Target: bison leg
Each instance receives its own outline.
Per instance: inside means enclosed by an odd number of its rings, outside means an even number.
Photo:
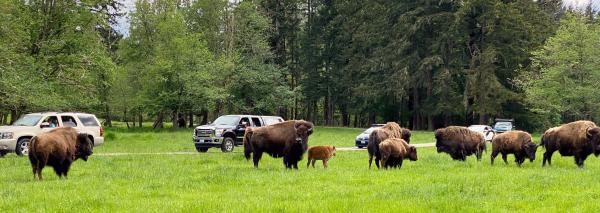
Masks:
[[[375,164],[378,169],[380,168],[380,167],[381,156],[375,155]],[[383,163],[381,166],[383,167],[384,165]]]
[[[497,156],[499,153],[499,152],[494,150],[493,152],[492,150],[491,157],[491,162],[492,166],[494,164],[494,160]]]
[[[253,159],[254,167],[257,168],[258,168],[258,165],[263,153],[264,152],[259,151],[255,151],[253,154]]]
[[[397,167],[397,168],[401,168],[403,163],[403,158],[401,158],[398,160]]]
[[[500,153],[502,154],[502,158],[506,165],[507,163],[508,165],[507,158],[507,154],[505,153]]]
[[[72,163],[73,162],[68,160],[64,162],[62,166],[62,175],[66,180],[67,178],[68,172]]]
[[[32,170],[34,177],[35,180],[36,175],[38,160],[31,154],[30,153],[29,158],[32,168]]]
[[[586,160],[587,156],[585,155],[575,154],[575,158],[576,164],[577,164],[579,168],[583,168],[584,166],[584,161]]]
[[[316,159],[313,159],[312,162],[312,167],[315,168]]]
[[[551,159],[554,151],[548,150],[546,150],[545,154],[544,152],[543,161],[543,165],[541,166],[545,166],[546,165],[546,161],[547,161],[549,166],[551,166]]]
[[[321,160],[323,161],[323,164],[324,168],[328,168],[328,159]]]
[[[309,168],[312,160],[313,159],[309,158],[307,160],[307,168]]]

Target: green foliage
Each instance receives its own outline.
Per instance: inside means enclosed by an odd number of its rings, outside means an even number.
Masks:
[[[600,55],[600,31],[597,25],[588,23],[583,16],[577,14],[569,13],[561,20],[559,28],[555,35],[548,39],[542,48],[534,52],[532,71],[522,76],[521,81],[533,110],[537,111],[554,121],[560,116],[561,120],[568,121],[583,119],[592,119],[600,116],[599,106],[600,100],[596,94],[600,93],[599,87],[600,77],[600,59],[596,56]]]

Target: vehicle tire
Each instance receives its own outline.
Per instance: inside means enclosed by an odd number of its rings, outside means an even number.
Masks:
[[[4,157],[7,153],[6,151],[0,151],[0,157]]]
[[[201,148],[196,148],[198,152],[202,152],[203,153],[207,152],[209,148],[207,147],[199,147]]]
[[[232,152],[234,148],[234,142],[233,138],[229,137],[225,138],[224,137],[223,142],[221,148],[222,152]]]
[[[364,147],[362,146],[356,146],[360,149],[362,149]]]
[[[27,156],[28,154],[28,145],[30,141],[30,138],[21,138],[23,139],[19,139],[16,145],[15,151],[18,156]]]

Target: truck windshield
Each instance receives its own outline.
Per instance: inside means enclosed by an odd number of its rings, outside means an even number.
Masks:
[[[20,118],[11,125],[15,126],[33,126],[37,124],[41,118],[43,116],[39,115],[26,115]]]
[[[239,118],[238,116],[222,116],[218,118],[214,121],[215,126],[216,125],[229,125],[234,126],[238,124]]]

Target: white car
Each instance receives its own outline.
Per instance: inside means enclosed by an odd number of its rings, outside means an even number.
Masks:
[[[486,141],[491,141],[495,135],[496,133],[492,127],[485,125],[472,125],[467,128],[473,131],[478,132],[484,135]]]
[[[10,126],[0,126],[0,156],[4,156],[9,152],[14,152],[20,156],[28,155],[28,146],[30,139],[38,134],[49,131],[56,127],[72,127],[81,133],[87,133],[96,147],[104,143],[104,138],[103,137],[104,131],[95,115],[84,113],[68,113],[46,112],[44,113],[33,113],[24,115],[16,121]]]

